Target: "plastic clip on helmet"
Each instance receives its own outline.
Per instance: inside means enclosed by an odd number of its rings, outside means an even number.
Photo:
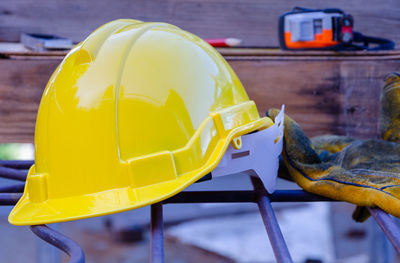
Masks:
[[[51,77],[44,92],[38,112],[35,135],[35,163],[29,171],[24,194],[9,216],[10,223],[17,225],[30,225],[59,222],[108,214],[137,208],[161,201],[179,192],[212,171],[217,175],[243,171],[254,171],[263,178],[264,184],[270,184],[269,191],[273,191],[274,184],[268,182],[276,172],[282,134],[282,125],[275,125],[268,117],[260,118],[254,102],[250,100],[236,75],[219,53],[201,39],[172,25],[161,23],[146,23],[134,20],[116,20],[101,27],[70,51]],[[267,159],[272,159],[272,169],[265,164]],[[253,160],[258,159],[259,166],[255,168]]]

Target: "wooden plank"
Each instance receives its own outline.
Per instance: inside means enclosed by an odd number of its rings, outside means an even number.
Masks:
[[[246,88],[249,95],[256,103],[261,114],[264,114],[271,107],[279,108],[281,104],[285,104],[287,113],[300,123],[306,132],[310,135],[329,133],[338,133],[336,123],[340,123],[338,118],[342,103],[341,98],[339,80],[340,64],[336,62],[311,62],[283,61],[232,61],[230,63]]]
[[[0,59],[0,142],[33,142],[33,136],[37,110],[43,90],[50,76],[60,61],[54,60],[20,60]]]
[[[262,57],[262,59],[268,59],[268,57],[308,57],[318,57],[319,59],[323,58],[324,60],[328,57],[333,57],[342,59],[348,57],[353,60],[359,58],[369,58],[367,59],[382,57],[386,59],[390,56],[395,57],[400,57],[400,50],[392,50],[370,51],[336,51],[318,50],[298,51],[294,51],[282,50],[279,48],[235,48],[229,47],[231,48],[216,48],[222,55],[230,57]],[[1,44],[0,46],[0,53],[1,51]]]
[[[343,95],[344,102],[341,117],[344,129],[340,132],[344,134],[351,135],[363,138],[374,137],[380,137],[379,130],[379,102],[381,89],[384,84],[384,79],[387,74],[394,71],[398,71],[400,67],[400,61],[377,62],[377,61],[367,63],[362,65],[349,61],[341,65],[341,88]]]
[[[338,60],[326,60],[326,56],[321,56],[316,60],[306,58],[294,60],[271,59],[267,56],[256,59],[251,58],[237,59],[230,57],[228,61],[238,75],[245,87],[251,99],[255,100],[261,115],[265,114],[266,110],[271,107],[278,107],[282,104],[286,104],[287,113],[299,122],[309,136],[329,133],[351,135],[365,138],[377,135],[379,93],[385,75],[400,68],[400,59],[376,60],[372,58],[362,61],[346,59]],[[61,57],[44,57],[38,58],[30,56],[19,56],[18,59],[0,59],[0,142],[32,142],[37,108],[44,88],[52,72],[61,61]]]
[[[384,77],[389,73],[397,70],[400,66],[400,60],[392,60],[388,61],[370,61],[366,62],[358,61],[229,61],[240,78],[250,96],[257,104],[261,114],[265,113],[269,107],[278,107],[282,104],[286,104],[286,112],[298,122],[308,135],[312,136],[331,133],[332,134],[349,135],[363,138],[378,137],[379,100],[380,90],[384,82]]]
[[[0,41],[19,41],[20,32],[55,34],[71,38],[75,41],[80,41],[100,25],[117,18],[133,18],[145,21],[159,21],[171,23],[200,36],[204,38],[229,37],[236,37],[244,40],[243,45],[254,47],[266,46],[277,47],[278,43],[277,31],[279,15],[292,9],[295,3],[287,0],[283,1],[269,2],[254,0],[226,0],[218,1],[208,0],[204,1],[194,0],[156,0],[152,1],[140,0],[136,1],[124,0],[110,2],[102,0],[73,1],[53,0],[32,1],[28,0],[17,0],[13,1],[2,1],[0,8]],[[336,7],[343,8],[345,12],[353,15],[355,19],[355,30],[368,35],[388,38],[400,43],[400,35],[398,31],[400,24],[400,1],[382,1],[378,0],[352,1],[340,0],[329,2],[319,0],[306,3],[308,8],[319,8]]]

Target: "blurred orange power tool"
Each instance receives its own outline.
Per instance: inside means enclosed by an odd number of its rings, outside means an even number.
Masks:
[[[353,31],[354,20],[352,16],[343,12],[342,10],[334,8],[328,9],[311,9],[296,7],[293,10],[282,15],[279,20],[279,33],[280,45],[282,49],[291,50],[306,50],[310,49],[325,50],[393,50],[395,45],[393,41],[387,39],[375,37],[365,36],[360,33]],[[376,44],[371,48],[369,44]],[[358,42],[363,44],[356,44]]]

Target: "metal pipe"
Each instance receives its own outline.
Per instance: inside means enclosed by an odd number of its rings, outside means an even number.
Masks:
[[[17,169],[28,169],[34,164],[34,160],[0,160],[0,166],[5,167]]]
[[[6,206],[15,205],[19,200],[22,196],[22,193],[0,193],[0,206]]]
[[[65,252],[70,258],[68,263],[85,263],[85,257],[84,253],[82,249],[76,242],[60,233],[52,229],[45,225],[36,225],[30,227],[33,233],[43,240]]]
[[[252,202],[256,202],[256,195],[255,191],[184,191],[162,202],[166,204],[171,203],[235,203]]]
[[[1,187],[0,188],[0,193],[22,193],[24,191],[25,183],[17,183],[19,184],[14,184]]]
[[[162,203],[157,203],[152,205],[151,206],[151,217],[150,234],[151,232],[150,241],[150,263],[164,263],[164,242],[163,219],[163,210]]]
[[[238,203],[257,202],[257,192],[253,190],[248,191],[238,190],[232,191],[185,191],[178,194],[162,202],[165,204],[172,203]],[[278,190],[269,195],[270,202],[306,202],[329,201],[337,201],[328,198],[313,194],[305,192],[301,190]]]
[[[21,181],[25,181],[27,176],[28,170],[19,170],[11,168],[5,167],[0,167],[0,177],[6,178],[9,179],[17,180]]]
[[[302,190],[277,190],[272,194],[268,195],[270,200],[270,202],[311,202],[330,201],[338,201],[329,198],[309,193]]]
[[[260,179],[255,177],[250,177],[254,188],[259,194],[257,202],[269,239],[277,262],[280,263],[288,263],[293,262],[281,231],[275,215],[271,205],[270,200],[266,191]]]
[[[374,208],[368,207],[368,209],[371,214],[374,218],[377,223],[383,231],[390,241],[397,252],[399,255],[400,253],[400,230],[399,228],[390,215],[378,208]]]

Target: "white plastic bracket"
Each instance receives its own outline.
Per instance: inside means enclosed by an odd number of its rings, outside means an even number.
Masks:
[[[273,125],[263,130],[257,132],[244,135],[241,138],[242,142],[242,146],[240,149],[236,149],[230,144],[218,165],[212,172],[212,176],[215,177],[238,173],[244,173],[253,176],[258,176],[262,181],[265,187],[269,193],[274,193],[279,165],[279,156],[282,150],[282,146],[284,123],[284,106],[283,104],[280,113],[275,117],[275,121]]]

